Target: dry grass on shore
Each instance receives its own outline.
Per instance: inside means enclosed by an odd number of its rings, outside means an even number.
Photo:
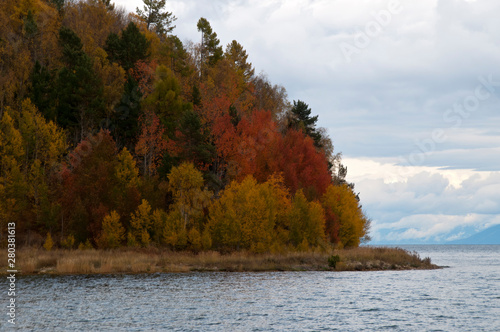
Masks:
[[[408,252],[402,249],[392,248],[361,247],[354,249],[338,250],[327,252],[291,252],[280,254],[256,254],[245,252],[237,252],[224,255],[214,251],[203,252],[196,254],[189,252],[175,252],[153,248],[149,249],[89,250],[61,250],[46,251],[42,249],[26,248],[18,249],[16,257],[17,269],[23,274],[36,274],[40,273],[61,274],[88,274],[133,273],[179,272],[202,271],[320,271],[325,270],[348,271],[417,269],[430,269],[438,267],[431,264],[429,259],[420,259],[417,254]],[[338,255],[340,259],[335,268],[328,266],[328,256]]]

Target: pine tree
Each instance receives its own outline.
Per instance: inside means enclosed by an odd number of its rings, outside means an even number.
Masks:
[[[291,115],[289,122],[289,127],[297,130],[301,130],[307,135],[313,139],[316,147],[321,148],[320,142],[322,137],[320,133],[316,130],[316,123],[318,119],[318,116],[311,116],[311,110],[308,104],[300,100],[296,101],[293,101],[293,106],[290,111]]]
[[[46,119],[56,121],[55,82],[55,74],[49,70],[46,66],[41,65],[38,61],[36,61],[30,77],[31,85],[30,98],[37,108],[43,114]]]
[[[136,9],[137,15],[143,19],[147,25],[147,29],[154,31],[161,37],[171,32],[176,26],[171,24],[177,19],[172,12],[167,11],[163,12],[164,8],[165,8],[166,0],[143,0],[144,5],[142,10],[137,7]]]
[[[223,51],[222,46],[219,45],[221,41],[217,38],[217,34],[213,31],[210,23],[203,17],[199,19],[197,25],[198,31],[202,32],[201,51],[201,57],[202,67],[206,62],[209,66],[213,67],[218,61],[222,59],[223,55]]]
[[[126,28],[122,31],[121,36],[119,36],[113,32],[107,37],[105,49],[110,59],[119,63],[127,72],[132,68],[134,68],[135,64],[140,60],[145,60],[150,56],[149,51],[150,41],[148,41],[146,37],[133,22],[130,22]]]
[[[96,128],[100,119],[104,118],[104,114],[105,106],[103,96],[103,86],[102,82],[93,70],[93,63],[90,57],[83,51],[83,47],[80,39],[73,31],[65,27],[61,27],[59,34],[59,40],[62,50],[62,60],[65,65],[59,72],[56,85],[58,101],[57,114],[57,121],[64,128],[72,130],[74,143],[84,138],[89,133]]]

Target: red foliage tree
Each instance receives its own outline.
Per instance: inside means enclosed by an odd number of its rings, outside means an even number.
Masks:
[[[156,61],[154,60],[148,62],[146,61],[140,60],[136,62],[134,67],[129,70],[130,75],[134,78],[136,82],[138,82],[139,89],[143,95],[143,99],[153,92],[153,84],[155,77],[155,72],[157,65]]]
[[[312,139],[301,132],[292,129],[288,131],[278,145],[276,159],[277,172],[282,172],[284,177],[285,183],[293,193],[299,189],[303,189],[306,196],[310,199],[316,199],[324,193],[332,181],[328,167],[328,162],[323,152],[317,150]]]
[[[154,175],[163,155],[163,153],[167,148],[168,143],[164,136],[165,130],[158,117],[153,111],[145,111],[139,120],[141,124],[141,133],[135,147],[135,151],[138,156],[141,157],[141,163],[144,175],[150,176]]]
[[[214,126],[214,135],[218,153],[224,157],[228,166],[229,176],[240,180],[251,174],[258,182],[265,182],[272,174],[279,173],[283,175],[285,184],[293,193],[302,188],[309,199],[315,199],[322,195],[331,182],[331,178],[328,168],[328,163],[324,153],[315,148],[313,140],[299,131],[291,129],[283,136],[279,131],[270,111],[254,111],[251,116],[243,118],[235,128],[232,124],[229,115],[221,116]]]
[[[84,241],[89,238],[96,240],[100,234],[102,221],[105,215],[109,213],[114,204],[109,194],[112,190],[116,183],[114,174],[117,162],[116,158],[109,158],[116,155],[116,145],[109,132],[102,130],[96,135],[83,140],[74,150],[69,157],[70,164],[61,172],[62,180],[61,204],[63,208],[63,213],[61,221],[61,228],[62,234],[74,234],[78,241]]]

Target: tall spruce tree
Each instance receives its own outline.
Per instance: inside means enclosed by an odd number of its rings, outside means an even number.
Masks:
[[[126,28],[122,32],[120,37],[114,33],[110,33],[106,41],[105,49],[111,61],[117,62],[128,72],[131,67],[132,69],[138,60],[146,60],[149,56],[149,47],[150,43],[144,35],[133,22],[130,22]]]
[[[31,85],[30,94],[30,99],[46,119],[55,121],[56,117],[55,88],[55,73],[50,71],[47,67],[42,65],[37,61],[36,61],[30,76]]]
[[[318,116],[311,116],[311,110],[308,104],[300,100],[296,101],[293,101],[293,106],[290,110],[291,116],[289,120],[289,128],[293,128],[297,130],[301,130],[307,135],[311,137],[314,141],[315,146],[319,148],[321,147],[321,135],[316,129],[316,123],[318,119]]]
[[[62,49],[62,60],[64,67],[59,70],[56,85],[58,103],[57,110],[57,121],[63,128],[70,129],[75,144],[97,127],[99,121],[104,115],[103,85],[97,74],[94,72],[92,59],[84,52],[81,40],[70,28],[62,27],[59,32],[59,42]]]

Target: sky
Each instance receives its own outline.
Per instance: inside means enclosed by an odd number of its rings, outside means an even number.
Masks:
[[[354,182],[365,212],[372,220],[372,243],[440,243],[463,238],[500,223],[500,64],[500,2],[496,0],[363,0],[280,0],[258,1],[242,0],[180,1],[168,0],[165,8],[178,18],[174,32],[183,42],[199,42],[200,35],[195,26],[200,16],[207,19],[224,46],[236,39],[245,48],[257,73],[265,73],[273,84],[284,85],[290,100],[303,100],[319,116],[318,125],[327,129],[337,152],[341,152],[348,171],[347,181]],[[139,0],[115,0],[115,4],[132,11],[143,3]]]

